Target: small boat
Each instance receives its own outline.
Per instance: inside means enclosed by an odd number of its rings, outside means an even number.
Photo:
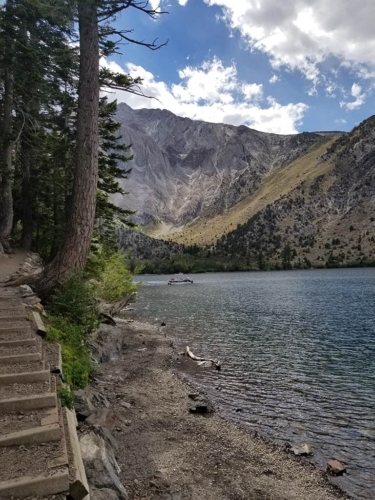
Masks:
[[[185,278],[180,276],[176,278],[172,278],[168,281],[168,285],[178,285],[193,284],[193,280],[192,280],[188,277]]]

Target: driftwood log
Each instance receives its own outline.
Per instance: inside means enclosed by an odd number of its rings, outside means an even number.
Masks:
[[[198,363],[199,366],[215,366],[216,370],[220,371],[221,369],[221,365],[220,361],[216,360],[199,357],[194,355],[190,349],[188,345],[185,351],[183,354],[187,356]]]

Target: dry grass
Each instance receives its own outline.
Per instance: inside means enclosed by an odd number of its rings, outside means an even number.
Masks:
[[[327,173],[334,167],[331,160],[319,163],[319,159],[336,139],[323,139],[319,144],[314,146],[307,154],[286,166],[274,170],[255,193],[250,197],[243,200],[223,214],[208,220],[199,219],[187,226],[181,232],[169,234],[168,239],[181,243],[190,245],[194,243],[201,245],[209,245],[215,242],[220,236],[233,230],[240,224],[245,222],[269,204],[273,203],[281,197],[291,192],[299,185],[304,182],[310,183],[319,176]]]

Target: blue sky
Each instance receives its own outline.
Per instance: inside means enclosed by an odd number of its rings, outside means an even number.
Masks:
[[[151,6],[169,11],[154,20],[134,9],[129,9],[116,20],[117,28],[134,30],[134,37],[148,41],[158,37],[161,42],[169,40],[168,45],[156,52],[131,44],[122,47],[122,54],[102,62],[119,71],[125,71],[144,79],[143,91],[159,100],[150,100],[120,92],[113,96],[135,108],[165,108],[179,115],[207,121],[245,125],[268,132],[283,133],[320,130],[349,130],[361,121],[374,113],[375,96],[375,31],[372,24],[375,19],[375,2],[371,0],[329,0],[263,0],[150,0]]]

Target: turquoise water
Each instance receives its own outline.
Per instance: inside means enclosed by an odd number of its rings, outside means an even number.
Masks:
[[[137,315],[154,323],[167,322],[167,333],[175,339],[181,348],[188,344],[194,353],[220,359],[223,365],[222,371],[201,369],[196,376],[199,382],[210,394],[226,415],[253,430],[257,430],[281,444],[287,442],[293,444],[309,443],[314,447],[314,462],[323,469],[330,458],[336,458],[348,463],[348,474],[334,481],[357,499],[375,499],[375,269],[347,269],[304,271],[191,275],[195,285],[167,286],[168,276],[142,276],[143,282],[136,305]]]

